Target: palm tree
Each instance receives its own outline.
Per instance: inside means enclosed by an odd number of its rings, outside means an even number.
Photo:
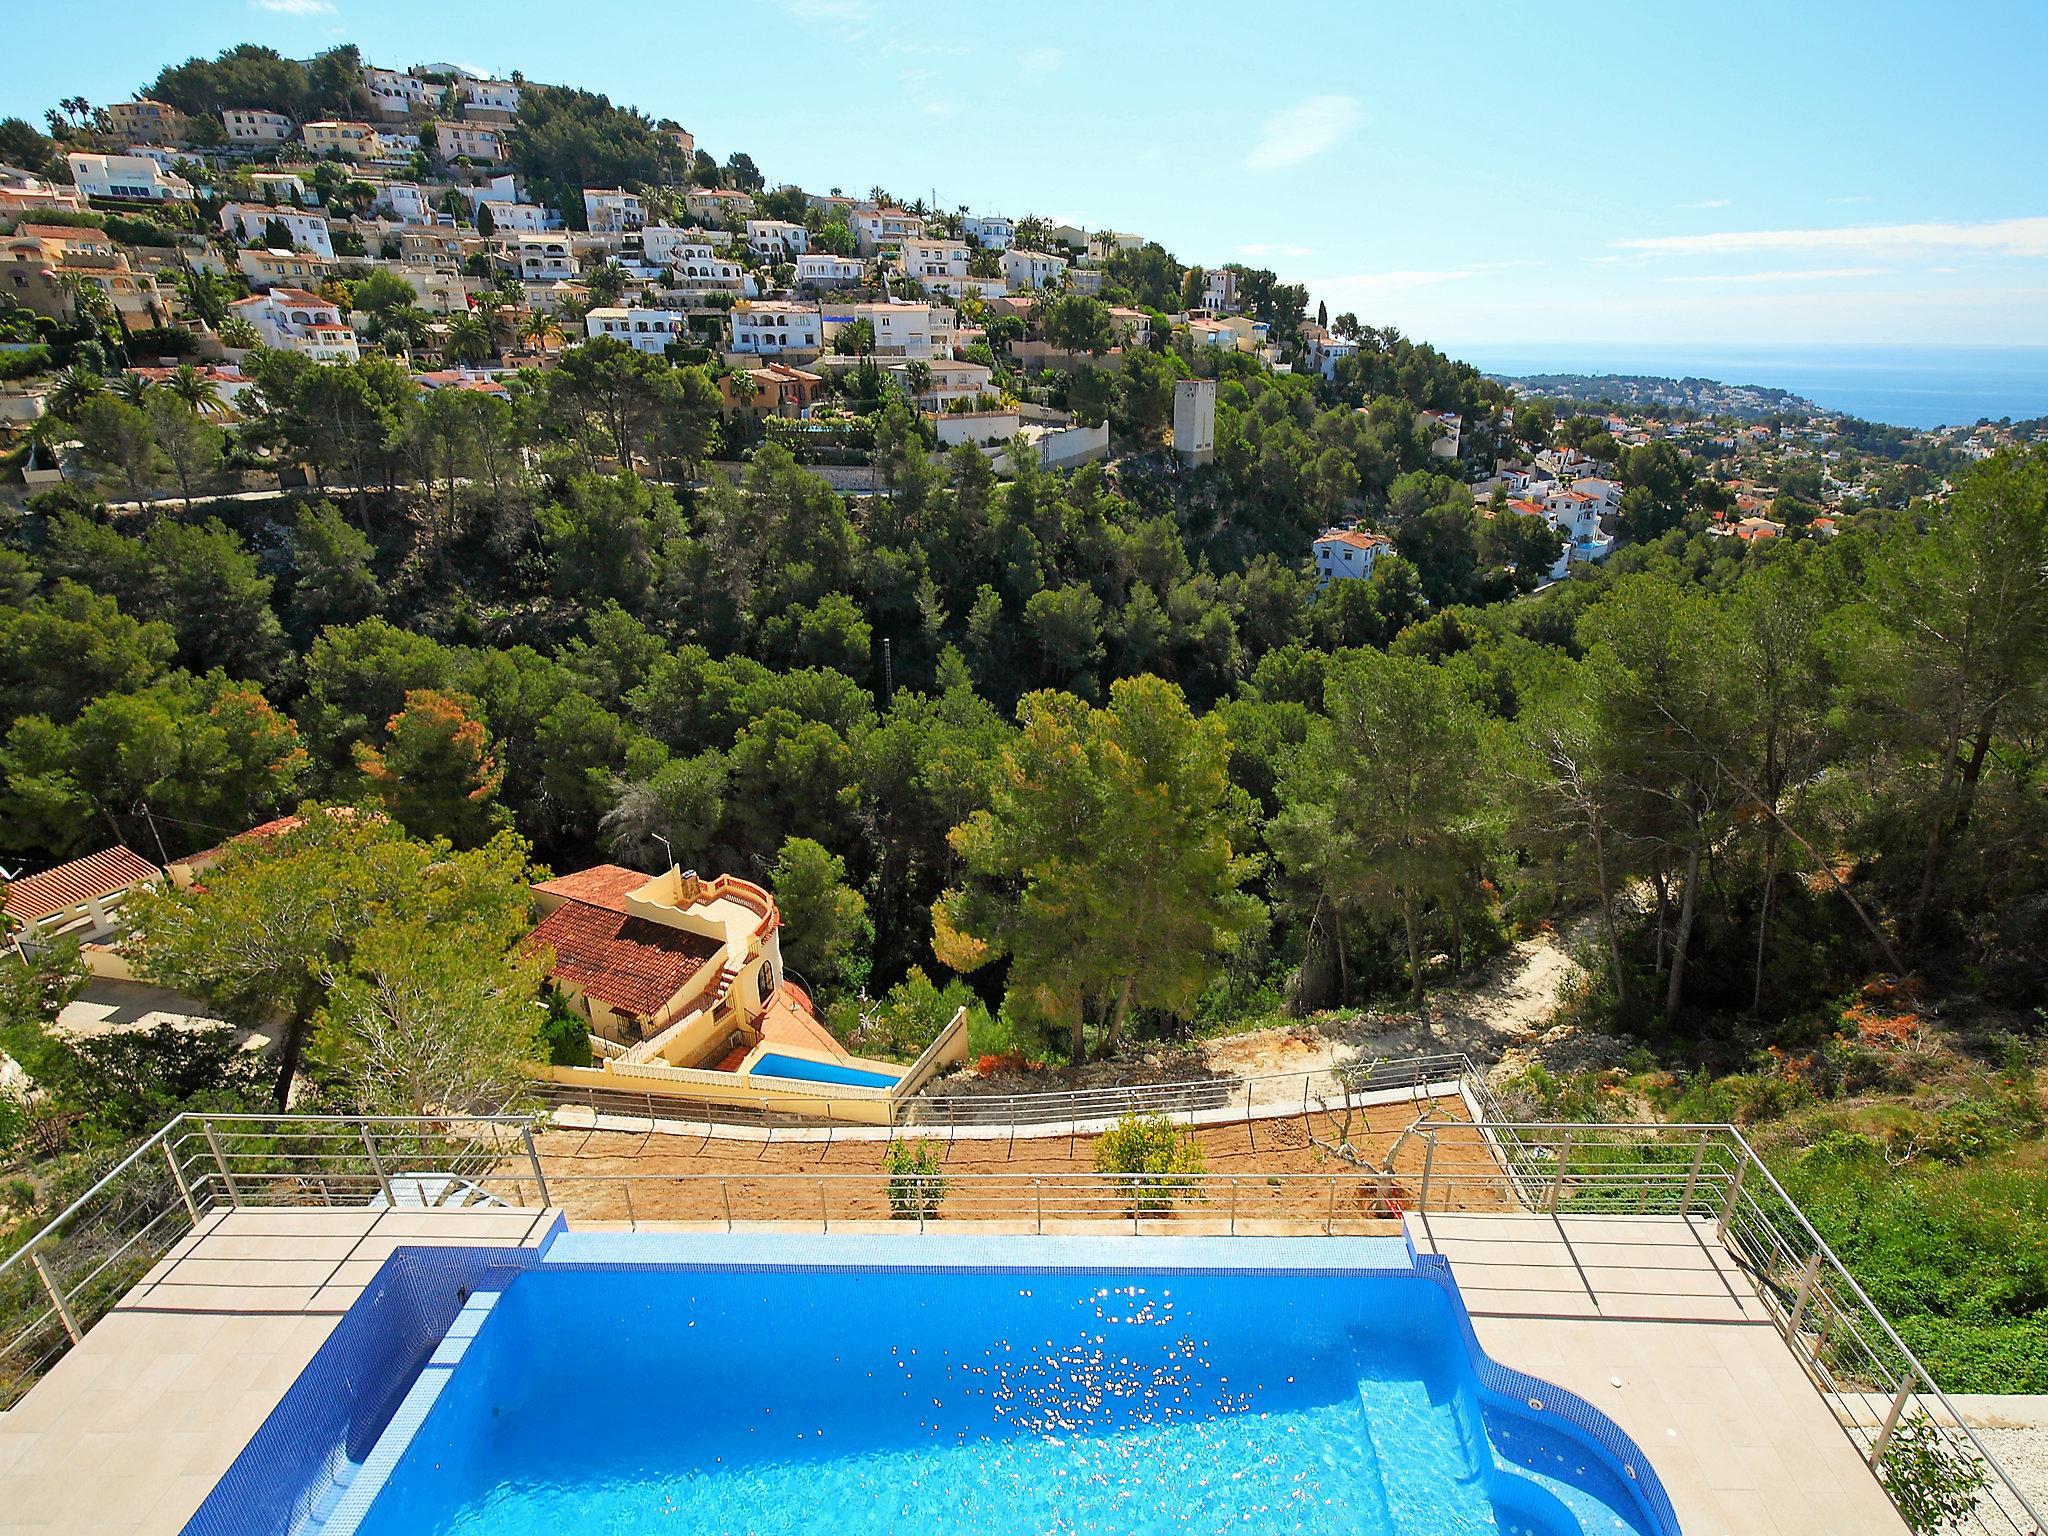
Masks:
[[[48,405],[52,413],[60,417],[69,418],[88,401],[105,393],[107,387],[105,381],[99,374],[81,366],[74,365],[61,378],[49,397]]]
[[[549,337],[559,337],[561,333],[553,317],[543,311],[536,309],[525,314],[519,328],[521,337],[537,352],[545,351]]]
[[[454,317],[450,322],[443,346],[444,355],[460,363],[471,364],[481,362],[493,354],[495,342],[491,325],[482,315],[474,311],[468,311]]]
[[[622,265],[607,257],[585,277],[585,285],[594,301],[601,306],[615,306],[623,293],[626,275]]]
[[[113,381],[111,388],[113,394],[125,403],[140,408],[146,404],[151,390],[150,382],[141,374],[133,371],[125,371]]]
[[[178,366],[161,387],[173,396],[181,400],[196,413],[203,416],[225,413],[225,406],[209,380],[192,364],[186,363]]]

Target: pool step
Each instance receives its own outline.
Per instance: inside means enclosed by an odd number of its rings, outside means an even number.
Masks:
[[[1454,1400],[1432,1401],[1427,1385],[1416,1379],[1361,1377],[1357,1385],[1367,1437],[1377,1458],[1388,1511],[1388,1528],[1409,1536],[1473,1536],[1498,1530],[1488,1486],[1486,1464],[1473,1455],[1469,1429]]]

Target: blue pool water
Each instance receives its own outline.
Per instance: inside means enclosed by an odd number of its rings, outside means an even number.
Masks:
[[[875,1088],[891,1088],[898,1080],[898,1076],[777,1054],[765,1054],[749,1070],[755,1074],[763,1074],[798,1080]]]
[[[1659,1532],[1640,1487],[1588,1438],[1481,1387],[1454,1292],[1419,1273],[787,1269],[688,1270],[546,1266],[514,1278],[491,1308],[360,1525],[362,1536],[619,1536],[629,1533],[959,1533],[1344,1532],[1355,1536]]]

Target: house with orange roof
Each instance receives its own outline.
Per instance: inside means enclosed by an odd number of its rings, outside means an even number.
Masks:
[[[530,949],[547,951],[550,977],[600,1041],[623,1047],[623,1060],[686,1067],[713,1067],[765,1039],[771,1013],[777,1029],[814,1048],[837,1043],[810,1015],[807,997],[784,978],[779,936],[781,917],[772,896],[759,886],[726,874],[710,880],[673,867],[658,876],[608,863],[538,883],[532,889],[541,920],[527,941]]]
[[[1313,542],[1318,589],[1337,579],[1369,579],[1379,558],[1393,549],[1393,542],[1383,535],[1355,528],[1332,528],[1327,530]]]
[[[231,311],[249,321],[266,347],[302,352],[317,361],[356,361],[361,354],[353,329],[344,322],[338,306],[307,290],[286,286],[278,286],[230,305]]]
[[[126,931],[120,908],[136,891],[155,885],[163,876],[158,868],[123,845],[119,845],[9,882],[0,901],[0,918],[6,939],[27,955],[63,941],[72,940],[82,944],[101,943]]]

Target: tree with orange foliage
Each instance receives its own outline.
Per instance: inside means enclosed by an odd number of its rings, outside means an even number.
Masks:
[[[355,760],[390,813],[416,837],[445,837],[458,848],[477,847],[510,823],[510,812],[495,801],[505,776],[477,701],[466,694],[438,689],[417,689],[407,692],[404,707],[387,722],[385,744],[380,748],[362,742],[355,748]]]

